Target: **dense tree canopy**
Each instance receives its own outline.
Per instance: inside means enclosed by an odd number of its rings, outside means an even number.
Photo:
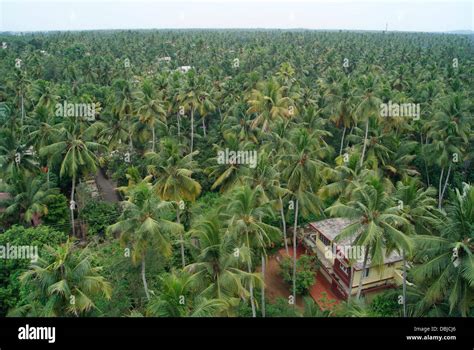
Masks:
[[[344,217],[354,220],[341,237],[357,234],[355,243],[366,248],[365,262],[380,264],[392,250],[402,254],[409,269],[403,283],[410,282],[404,306],[405,314],[419,316],[474,316],[474,130],[474,51],[470,35],[379,32],[232,30],[148,30],[0,34],[0,41],[9,44],[0,50],[0,244],[13,244],[30,234],[39,245],[49,244],[40,260],[32,263],[9,263],[0,267],[0,314],[43,316],[261,316],[398,315],[402,312],[390,296],[376,299],[369,306],[362,300],[349,301],[333,311],[322,311],[310,298],[296,308],[284,299],[270,300],[266,294],[266,266],[270,255],[280,248],[294,252],[285,272],[290,297],[298,301],[307,288],[296,287],[297,273],[312,283],[313,277],[296,262],[297,232],[308,222],[329,217]]]

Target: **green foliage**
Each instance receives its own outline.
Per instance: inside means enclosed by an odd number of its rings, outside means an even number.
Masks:
[[[81,211],[81,218],[87,223],[88,227],[88,235],[92,236],[97,235],[104,236],[107,227],[115,222],[119,214],[117,208],[116,204],[103,201],[92,200],[86,203],[85,207]]]
[[[69,210],[67,198],[61,194],[56,195],[52,195],[48,200],[46,204],[48,208],[48,213],[42,219],[45,225],[50,225],[59,229],[66,231],[68,231],[69,219]]]
[[[8,246],[37,246],[39,256],[43,254],[43,248],[45,244],[56,245],[66,240],[67,236],[64,232],[53,230],[46,226],[41,226],[34,228],[25,228],[21,226],[13,226],[3,234],[0,234],[0,246],[4,247]],[[0,267],[0,317],[6,315],[7,311],[18,303],[20,296],[20,288],[19,277],[28,267],[31,261],[16,259],[2,260]]]
[[[146,303],[146,299],[143,289],[140,273],[140,268],[131,263],[131,259],[124,247],[121,246],[119,240],[114,240],[91,246],[91,249],[95,252],[94,259],[94,263],[98,266],[103,266],[102,276],[113,285],[112,295],[110,300],[103,297],[99,297],[96,303],[97,307],[101,312],[95,311],[92,314],[96,316],[103,315],[114,317],[120,317],[126,314],[132,309],[144,310]],[[158,279],[158,276],[164,272],[167,265],[167,260],[160,255],[152,254],[148,254],[146,262],[148,277],[148,283],[151,290],[156,291],[160,287]]]
[[[29,230],[16,226],[0,239],[31,241],[26,232],[44,232],[37,242],[48,242],[56,252],[65,248],[58,245],[70,228],[69,200],[74,198],[78,205],[71,218],[88,223],[89,234],[67,262],[74,267],[80,252],[92,252],[93,266],[103,266],[100,275],[113,284],[111,301],[106,293],[93,296],[97,309],[84,302],[83,314],[98,316],[234,316],[250,316],[262,312],[260,254],[273,255],[293,233],[292,229],[329,216],[354,219],[338,239],[357,235],[355,244],[365,246],[372,263],[382,262],[387,251],[403,251],[409,263],[408,314],[418,316],[468,316],[473,314],[473,190],[458,192],[474,179],[473,95],[471,38],[467,35],[444,35],[424,33],[377,33],[298,31],[136,31],[0,34],[9,47],[0,51],[0,191],[13,195],[1,203],[0,233],[13,224],[37,225],[40,221],[51,226]],[[31,307],[27,312],[71,314],[60,297],[49,295],[36,282],[19,286],[19,277],[27,267],[27,262],[8,261],[0,267],[0,316],[13,306]],[[107,202],[88,201],[81,186],[99,170],[118,184],[125,200],[118,207]],[[391,316],[396,308],[390,293],[368,305],[359,300],[342,304],[338,316]],[[98,111],[93,120],[55,116],[55,103],[94,103]],[[420,103],[421,119],[380,117],[379,104],[386,103]],[[303,295],[315,281],[316,263],[303,256],[298,262],[296,292]],[[218,162],[217,152],[226,150],[258,152],[256,168],[235,161]],[[294,316],[302,310],[288,306],[287,300],[266,301],[267,316]],[[308,317],[328,316],[308,297],[303,314]],[[286,257],[281,266],[283,278],[292,287],[292,261]],[[176,304],[177,292],[186,292],[186,304]],[[175,69],[183,63],[195,67],[185,74]],[[21,70],[12,66],[17,57],[24,61]],[[237,70],[231,62],[238,55],[241,63]],[[108,226],[111,235],[96,240]],[[130,58],[131,68],[124,69],[123,58]],[[171,62],[158,61],[163,55],[170,56]],[[451,65],[454,56],[461,62],[458,67]],[[349,56],[350,67],[340,65]],[[181,199],[186,207],[176,208]]]
[[[266,317],[296,317],[301,316],[298,310],[294,306],[289,304],[287,299],[281,297],[277,297],[274,302],[269,302],[267,299],[266,306]],[[237,316],[242,317],[252,317],[252,313],[251,309],[250,304],[245,302],[241,302],[238,307]],[[259,293],[256,293],[256,299],[260,300]],[[262,316],[258,312],[258,317]]]
[[[401,306],[398,302],[398,295],[395,293],[390,292],[388,293],[383,293],[376,296],[374,298],[370,304],[371,309],[377,316],[384,317],[399,316],[400,314]],[[402,292],[400,290],[398,294]]]
[[[297,260],[296,269],[296,290],[297,294],[303,295],[307,293],[310,287],[315,284],[316,278],[316,262],[315,257],[307,255],[303,255]],[[285,282],[286,282],[292,286],[293,276],[293,261],[290,257],[285,257],[280,261],[281,274]]]
[[[98,310],[95,301],[100,294],[110,300],[113,287],[100,275],[102,267],[93,265],[91,252],[86,248],[78,248],[74,243],[74,239],[69,239],[64,243],[54,248],[47,245],[43,246],[45,253],[31,265],[29,269],[21,275],[20,280],[21,284],[28,292],[25,298],[14,309],[9,312],[10,316],[56,317],[61,316],[87,316],[91,310]]]

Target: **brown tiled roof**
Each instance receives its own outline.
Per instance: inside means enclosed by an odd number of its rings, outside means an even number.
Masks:
[[[315,222],[308,224],[313,228],[319,231],[330,240],[333,241],[338,234],[346,227],[351,223],[351,220],[343,218],[334,218],[332,219],[328,219]]]

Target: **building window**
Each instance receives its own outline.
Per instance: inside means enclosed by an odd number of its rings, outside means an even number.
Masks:
[[[330,240],[320,233],[319,236],[320,241],[326,246],[329,246],[331,242],[330,241]]]
[[[341,262],[339,265],[341,271],[348,276],[349,276],[349,268],[344,265]]]
[[[363,274],[364,278],[369,276],[370,271],[369,270],[371,269],[367,268],[364,270],[364,276]]]

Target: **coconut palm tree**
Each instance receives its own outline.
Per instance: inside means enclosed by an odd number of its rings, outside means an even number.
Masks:
[[[24,121],[26,113],[25,108],[25,96],[27,93],[28,87],[31,83],[29,79],[25,70],[24,69],[20,69],[15,71],[14,75],[14,79],[11,81],[12,87],[15,93],[15,97],[16,103],[20,112],[21,127],[25,126],[24,125]]]
[[[152,298],[147,306],[146,315],[156,317],[207,317],[218,316],[227,306],[226,300],[217,299],[208,299],[200,295],[196,295],[194,285],[195,276],[189,274],[184,272],[172,272],[172,273],[161,276],[160,281],[161,289],[158,295]]]
[[[132,127],[134,120],[134,108],[136,96],[136,93],[134,88],[128,80],[120,79],[116,79],[112,85],[113,93],[111,96],[112,113],[115,115],[127,125],[128,133],[128,139],[130,151],[134,150],[133,149],[133,142]]]
[[[68,176],[72,179],[70,199],[70,206],[71,222],[73,235],[75,235],[74,213],[75,205],[74,197],[77,178],[84,174],[96,172],[98,161],[95,152],[99,151],[105,147],[96,142],[90,141],[91,137],[91,127],[82,131],[79,122],[74,122],[68,128],[63,127],[58,138],[60,140],[45,147],[40,150],[40,156],[46,156],[51,157],[53,162],[57,161],[60,165],[60,177]]]
[[[155,152],[156,136],[156,127],[158,123],[166,124],[166,111],[164,108],[164,103],[160,100],[155,91],[155,87],[151,81],[145,80],[142,85],[141,90],[138,94],[138,100],[137,105],[138,123],[145,125],[149,129],[151,129],[152,135],[152,152]]]
[[[200,85],[200,81],[193,70],[189,71],[186,77],[187,77],[186,84],[180,89],[178,94],[177,99],[180,104],[180,107],[183,107],[185,111],[189,112],[190,114],[191,129],[190,134],[190,154],[194,153],[194,114],[204,100],[203,101],[202,96],[207,96],[207,94]]]
[[[41,217],[48,214],[48,208],[47,203],[53,196],[59,193],[58,189],[52,188],[48,188],[48,184],[43,182],[43,180],[39,177],[33,177],[22,174],[19,174],[19,176],[11,181],[11,185],[4,184],[0,183],[0,192],[6,192],[10,194],[10,199],[7,199],[2,205],[5,209],[5,213],[8,215],[16,215],[19,219],[21,221],[33,226],[39,225],[41,221]]]
[[[201,186],[198,181],[192,178],[193,173],[197,170],[197,163],[192,160],[193,153],[182,156],[180,153],[178,144],[170,139],[165,139],[160,144],[160,153],[147,153],[146,156],[151,164],[148,168],[149,172],[157,178],[153,188],[162,200],[176,202],[176,213],[178,225],[180,223],[180,211],[181,201],[187,201],[194,202],[201,192]],[[184,239],[181,232],[180,239],[182,263],[183,269],[186,264],[185,260]]]
[[[287,97],[282,97],[282,87],[274,79],[270,80],[258,83],[256,89],[252,90],[247,102],[250,107],[247,111],[248,114],[255,114],[256,116],[251,125],[253,128],[260,127],[263,132],[267,132],[269,129],[272,122],[281,118],[287,118],[291,116],[290,108],[291,102]],[[293,113],[296,113],[296,108],[293,106]]]
[[[326,168],[325,170],[325,174],[328,183],[323,185],[318,191],[318,195],[324,200],[331,198],[337,198],[342,201],[349,200],[356,185],[362,181],[366,174],[370,172],[369,170],[361,169],[359,165],[360,154],[356,152],[352,152],[349,154],[341,156],[336,158],[336,165],[334,169]]]
[[[226,133],[224,137],[224,143],[222,146],[218,145],[214,145],[216,157],[209,158],[207,162],[208,166],[205,170],[205,172],[213,182],[210,190],[214,190],[219,188],[221,193],[224,192],[229,191],[235,187],[243,185],[245,177],[251,172],[248,164],[240,164],[229,159],[228,163],[225,159],[220,159],[219,154],[225,154],[226,150],[231,151],[247,151],[251,152],[255,151],[255,145],[249,142],[239,142],[235,134],[231,133]]]
[[[155,194],[150,182],[150,178],[146,178],[140,182],[125,190],[127,200],[123,202],[123,211],[118,222],[108,227],[106,231],[115,234],[120,234],[120,239],[122,244],[127,247],[131,246],[131,257],[134,264],[141,263],[141,275],[145,293],[148,300],[150,299],[150,295],[146,278],[146,256],[149,251],[156,251],[166,257],[171,256],[171,245],[169,241],[169,234],[175,235],[180,234],[183,230],[182,225],[164,219],[173,209],[173,204],[165,201],[161,201]]]
[[[446,222],[439,227],[440,235],[420,235],[415,238],[417,248],[416,261],[421,263],[412,269],[412,273],[415,283],[427,286],[423,299],[424,303],[428,305],[438,304],[444,301],[449,305],[449,313],[467,316],[472,308],[474,297],[474,247],[472,235],[472,222],[474,222],[474,187],[466,184],[462,192],[457,189],[452,203],[446,207]]]
[[[229,308],[226,312],[227,315],[232,315],[232,309],[238,305],[240,299],[249,297],[249,293],[245,286],[248,285],[250,279],[253,279],[253,283],[262,282],[256,273],[251,274],[241,269],[241,259],[240,254],[236,255],[235,250],[236,244],[235,240],[230,237],[225,235],[225,227],[223,223],[216,214],[210,214],[197,222],[189,233],[191,240],[195,242],[192,246],[191,252],[195,262],[186,266],[185,270],[194,276],[200,295],[213,299],[225,300],[229,303]],[[240,251],[244,251],[245,247],[236,248]]]
[[[35,80],[29,88],[29,95],[28,97],[32,100],[36,107],[34,108],[43,108],[50,112],[53,112],[55,106],[59,100],[60,96],[56,95],[54,85],[50,82],[43,80]]]
[[[351,128],[355,123],[354,110],[355,89],[352,85],[351,78],[344,78],[343,80],[330,86],[329,93],[329,103],[328,107],[331,116],[330,118],[337,128],[343,128],[339,150],[339,154],[341,156],[344,145],[344,139],[347,129]]]
[[[319,198],[315,195],[321,184],[322,176],[319,175],[326,165],[321,159],[331,153],[331,150],[322,137],[330,134],[319,131],[310,132],[306,129],[297,128],[291,131],[289,140],[286,141],[285,148],[285,154],[281,155],[282,176],[286,184],[287,190],[289,190],[294,201],[293,253],[293,300],[296,305],[296,255],[298,219],[300,207],[302,214],[306,216],[310,213],[317,213],[321,212],[321,204]]]
[[[438,208],[441,209],[452,168],[455,163],[461,162],[464,158],[466,147],[468,147],[469,141],[472,138],[471,131],[472,118],[468,112],[466,102],[461,95],[455,94],[443,100],[441,107],[441,111],[435,114],[434,119],[426,124],[429,129],[427,136],[432,140],[427,150],[431,155],[431,162],[441,167],[438,190]],[[444,171],[448,168],[446,173]]]
[[[51,114],[46,107],[36,107],[33,117],[27,117],[28,124],[24,127],[27,132],[28,138],[34,147],[36,154],[38,154],[42,148],[55,142],[58,138],[60,134],[60,130],[53,122]],[[47,180],[49,185],[51,166],[50,158],[46,157],[46,160],[42,159],[47,168]]]
[[[17,133],[7,129],[2,129],[0,132],[0,171],[5,179],[14,179],[23,174],[33,174],[37,172],[38,168],[38,164],[35,153],[33,151],[32,147],[28,144],[22,144]]]
[[[381,101],[376,94],[378,90],[378,79],[371,74],[364,76],[360,79],[360,88],[362,97],[360,103],[357,107],[355,111],[355,115],[358,122],[365,121],[365,134],[363,144],[362,154],[360,160],[360,166],[362,167],[364,160],[367,143],[369,128],[369,124],[371,119],[378,119],[379,114],[380,110],[380,105]]]
[[[270,202],[274,208],[280,212],[283,234],[284,243],[287,254],[289,254],[286,225],[286,218],[284,210],[283,198],[289,194],[289,191],[284,188],[280,183],[280,179],[281,175],[274,165],[274,158],[262,149],[259,154],[258,161],[256,167],[252,172],[251,176],[247,175],[244,177],[252,188],[259,188],[262,192],[262,194],[266,201]]]
[[[247,273],[252,274],[252,250],[255,249],[261,252],[263,256],[266,256],[266,248],[279,237],[279,229],[263,222],[265,218],[273,216],[272,210],[265,202],[261,188],[252,189],[248,186],[243,186],[235,189],[231,194],[228,205],[226,206],[223,215],[226,220],[229,234],[237,240],[239,246],[245,246],[248,252],[246,257],[247,267]],[[250,278],[249,283],[250,299],[253,317],[256,317],[256,308],[254,298],[254,287],[253,280]]]
[[[346,204],[337,202],[325,210],[333,217],[342,217],[351,219],[352,223],[342,230],[340,234],[336,237],[336,242],[350,237],[353,241],[353,246],[364,247],[364,256],[362,270],[364,272],[367,266],[369,258],[372,266],[381,266],[384,262],[385,256],[394,250],[403,251],[410,255],[413,249],[413,244],[409,237],[398,228],[410,226],[408,220],[401,216],[399,207],[395,204],[391,196],[388,194],[390,190],[385,182],[377,176],[373,175],[366,180],[366,183],[359,186],[353,191],[351,200]],[[364,278],[364,273],[361,273],[356,297],[360,300]]]
[[[422,188],[418,180],[415,178],[406,177],[404,180],[397,182],[394,195],[401,210],[401,215],[405,217],[409,222],[411,227],[406,228],[407,232],[410,232],[412,226],[414,228],[413,232],[418,233],[425,233],[430,232],[432,228],[436,226],[439,222],[435,212],[435,206],[436,202],[433,196],[436,192],[435,188],[430,187],[426,190]],[[407,300],[406,291],[407,287],[406,254],[403,250],[402,254],[403,260],[403,316],[407,317]]]
[[[110,300],[112,292],[112,286],[100,274],[102,267],[92,265],[93,258],[88,248],[77,249],[73,241],[69,238],[67,242],[58,247],[43,246],[45,252],[31,265],[30,269],[21,275],[20,281],[31,292],[28,298],[30,302],[12,311],[11,316],[29,315],[50,317],[67,316],[84,316],[90,311],[97,308],[95,301],[98,297],[102,296]]]

